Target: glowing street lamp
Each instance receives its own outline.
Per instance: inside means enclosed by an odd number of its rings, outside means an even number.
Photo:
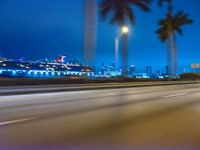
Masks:
[[[121,29],[121,34],[128,34],[129,32],[129,28],[127,26],[123,26]]]
[[[119,40],[123,34],[128,34],[129,33],[129,29],[128,26],[122,26],[121,31],[120,29],[120,33],[115,39],[115,69],[117,69],[118,62],[119,52],[119,41],[121,40]]]

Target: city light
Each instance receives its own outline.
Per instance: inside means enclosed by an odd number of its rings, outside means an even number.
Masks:
[[[115,150],[127,149],[132,150],[200,150],[200,118],[200,46],[199,29],[200,23],[199,12],[200,0],[192,1],[158,0],[154,2],[149,0],[49,0],[1,0],[0,35],[0,150],[65,150],[69,149],[78,150]],[[192,28],[185,28],[186,24]]]

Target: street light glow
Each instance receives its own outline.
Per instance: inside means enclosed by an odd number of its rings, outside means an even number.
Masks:
[[[122,34],[127,34],[129,32],[129,28],[127,26],[123,26],[121,32],[122,30]]]

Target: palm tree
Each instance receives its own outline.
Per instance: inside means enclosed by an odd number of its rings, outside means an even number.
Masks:
[[[167,60],[168,62],[167,69],[167,73],[171,78],[172,72],[172,55],[173,41],[173,37],[171,32],[172,28],[171,26],[173,25],[171,25],[172,23],[171,24],[172,18],[171,20],[173,12],[172,0],[158,0],[158,4],[159,6],[163,6],[165,2],[166,4],[167,2],[168,8],[168,13],[167,11],[168,21],[168,25],[167,29],[169,30],[165,31],[168,33],[166,33],[168,44],[168,56]]]
[[[152,0],[102,0],[100,3],[99,7],[100,9],[100,15],[102,19],[102,20],[106,20],[108,18],[110,19],[110,23],[118,25],[119,27],[126,26],[130,23],[130,24],[134,25],[135,21],[135,11],[131,8],[133,8],[133,6],[140,8],[142,11],[146,12],[150,11],[150,7],[149,5],[151,1]],[[128,62],[127,57],[128,59],[128,39],[127,34],[123,34],[122,39],[122,75],[126,77],[127,73],[127,68]]]
[[[177,47],[176,34],[182,35],[183,33],[182,26],[192,24],[193,22],[190,18],[189,20],[188,14],[187,14],[182,11],[180,11],[173,16],[166,15],[166,17],[165,18],[160,20],[159,23],[159,29],[156,31],[159,37],[162,42],[166,42],[168,40],[169,36],[168,36],[170,31],[170,35],[172,35],[173,44],[172,42],[172,44],[174,52],[174,75],[177,75],[177,65],[178,67],[177,60]]]

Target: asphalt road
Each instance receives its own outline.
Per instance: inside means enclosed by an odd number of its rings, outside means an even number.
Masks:
[[[184,84],[182,85],[157,86],[126,88],[78,91],[45,93],[36,94],[14,95],[0,96],[0,150],[102,150],[179,150],[200,150],[200,84]]]
[[[58,92],[75,91],[91,90],[102,89],[112,89],[132,87],[138,87],[157,86],[161,85],[163,86],[168,85],[172,85],[191,84],[200,83],[200,81],[149,81],[147,82],[129,82],[105,83],[95,83],[75,84],[68,84],[48,85],[34,85],[14,86],[0,86],[0,96],[11,95],[27,94],[42,93]]]

